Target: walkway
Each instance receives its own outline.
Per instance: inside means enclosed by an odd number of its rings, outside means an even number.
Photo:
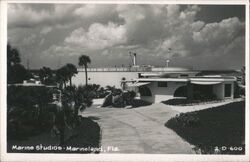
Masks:
[[[98,122],[101,127],[102,131],[102,140],[101,142],[102,148],[106,151],[102,153],[146,153],[169,154],[192,154],[196,153],[192,150],[192,146],[186,142],[173,131],[164,126],[165,122],[169,120],[170,118],[175,116],[178,112],[171,109],[167,106],[163,104],[154,104],[149,106],[137,108],[130,109],[114,108],[94,108],[96,107],[87,108],[82,114],[82,116],[91,118]]]

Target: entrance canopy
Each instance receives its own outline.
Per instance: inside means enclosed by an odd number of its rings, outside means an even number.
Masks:
[[[129,83],[128,86],[131,87],[137,87],[150,84],[150,82],[136,82],[134,83]]]
[[[221,82],[214,82],[210,81],[212,82],[206,81],[208,82],[204,81],[191,81],[192,84],[203,85],[213,85],[223,83]]]

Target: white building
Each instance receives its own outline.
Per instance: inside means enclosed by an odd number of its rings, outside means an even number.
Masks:
[[[130,90],[134,90],[140,94],[141,99],[152,103],[156,103],[164,101],[178,97],[185,97],[188,99],[193,99],[198,92],[200,93],[197,95],[204,95],[213,96],[217,99],[232,99],[234,96],[234,83],[236,80],[236,78],[232,76],[218,76],[220,75],[212,76],[195,76],[196,72],[187,71],[185,72],[170,72],[157,74],[155,73],[143,73],[139,75],[139,77],[127,83]]]

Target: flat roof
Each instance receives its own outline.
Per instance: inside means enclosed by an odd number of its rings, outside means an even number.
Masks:
[[[25,84],[21,83],[17,83],[15,84],[8,84],[8,86],[24,86],[31,87],[31,86],[35,87],[39,87],[46,86],[42,84],[28,83],[23,83]]]
[[[187,78],[140,78],[138,79],[134,79],[137,81],[152,81],[150,82],[155,81],[163,81],[178,82],[186,82],[190,80]]]
[[[190,77],[190,81],[195,81],[206,82],[210,82],[219,81],[217,82],[222,81],[236,81],[236,78],[234,77],[228,76],[224,76],[226,77]]]
[[[15,84],[9,84],[6,86],[17,86],[32,87],[44,87],[53,88],[57,88],[57,86],[55,85],[46,85],[42,84],[28,83],[17,83]]]
[[[227,76],[228,77],[195,77],[179,78],[139,78],[134,80],[141,82],[139,81],[149,81],[151,82],[156,81],[160,81],[177,82],[186,82],[190,81],[197,82],[219,82],[232,81],[236,81],[236,78],[235,77],[231,77]]]
[[[140,73],[142,77],[143,76],[162,76],[170,74],[184,74],[182,75],[189,74],[196,74],[200,72],[198,71],[170,71],[168,72],[148,72]]]
[[[134,83],[129,83],[128,86],[131,87],[137,87],[149,84],[152,82],[136,82]]]

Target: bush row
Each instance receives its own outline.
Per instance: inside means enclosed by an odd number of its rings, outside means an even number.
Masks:
[[[7,91],[7,132],[8,138],[21,138],[25,136],[34,134],[39,132],[43,130],[49,126],[51,122],[51,113],[52,107],[48,105],[52,100],[52,91],[44,86],[34,87],[12,86],[8,86]]]

